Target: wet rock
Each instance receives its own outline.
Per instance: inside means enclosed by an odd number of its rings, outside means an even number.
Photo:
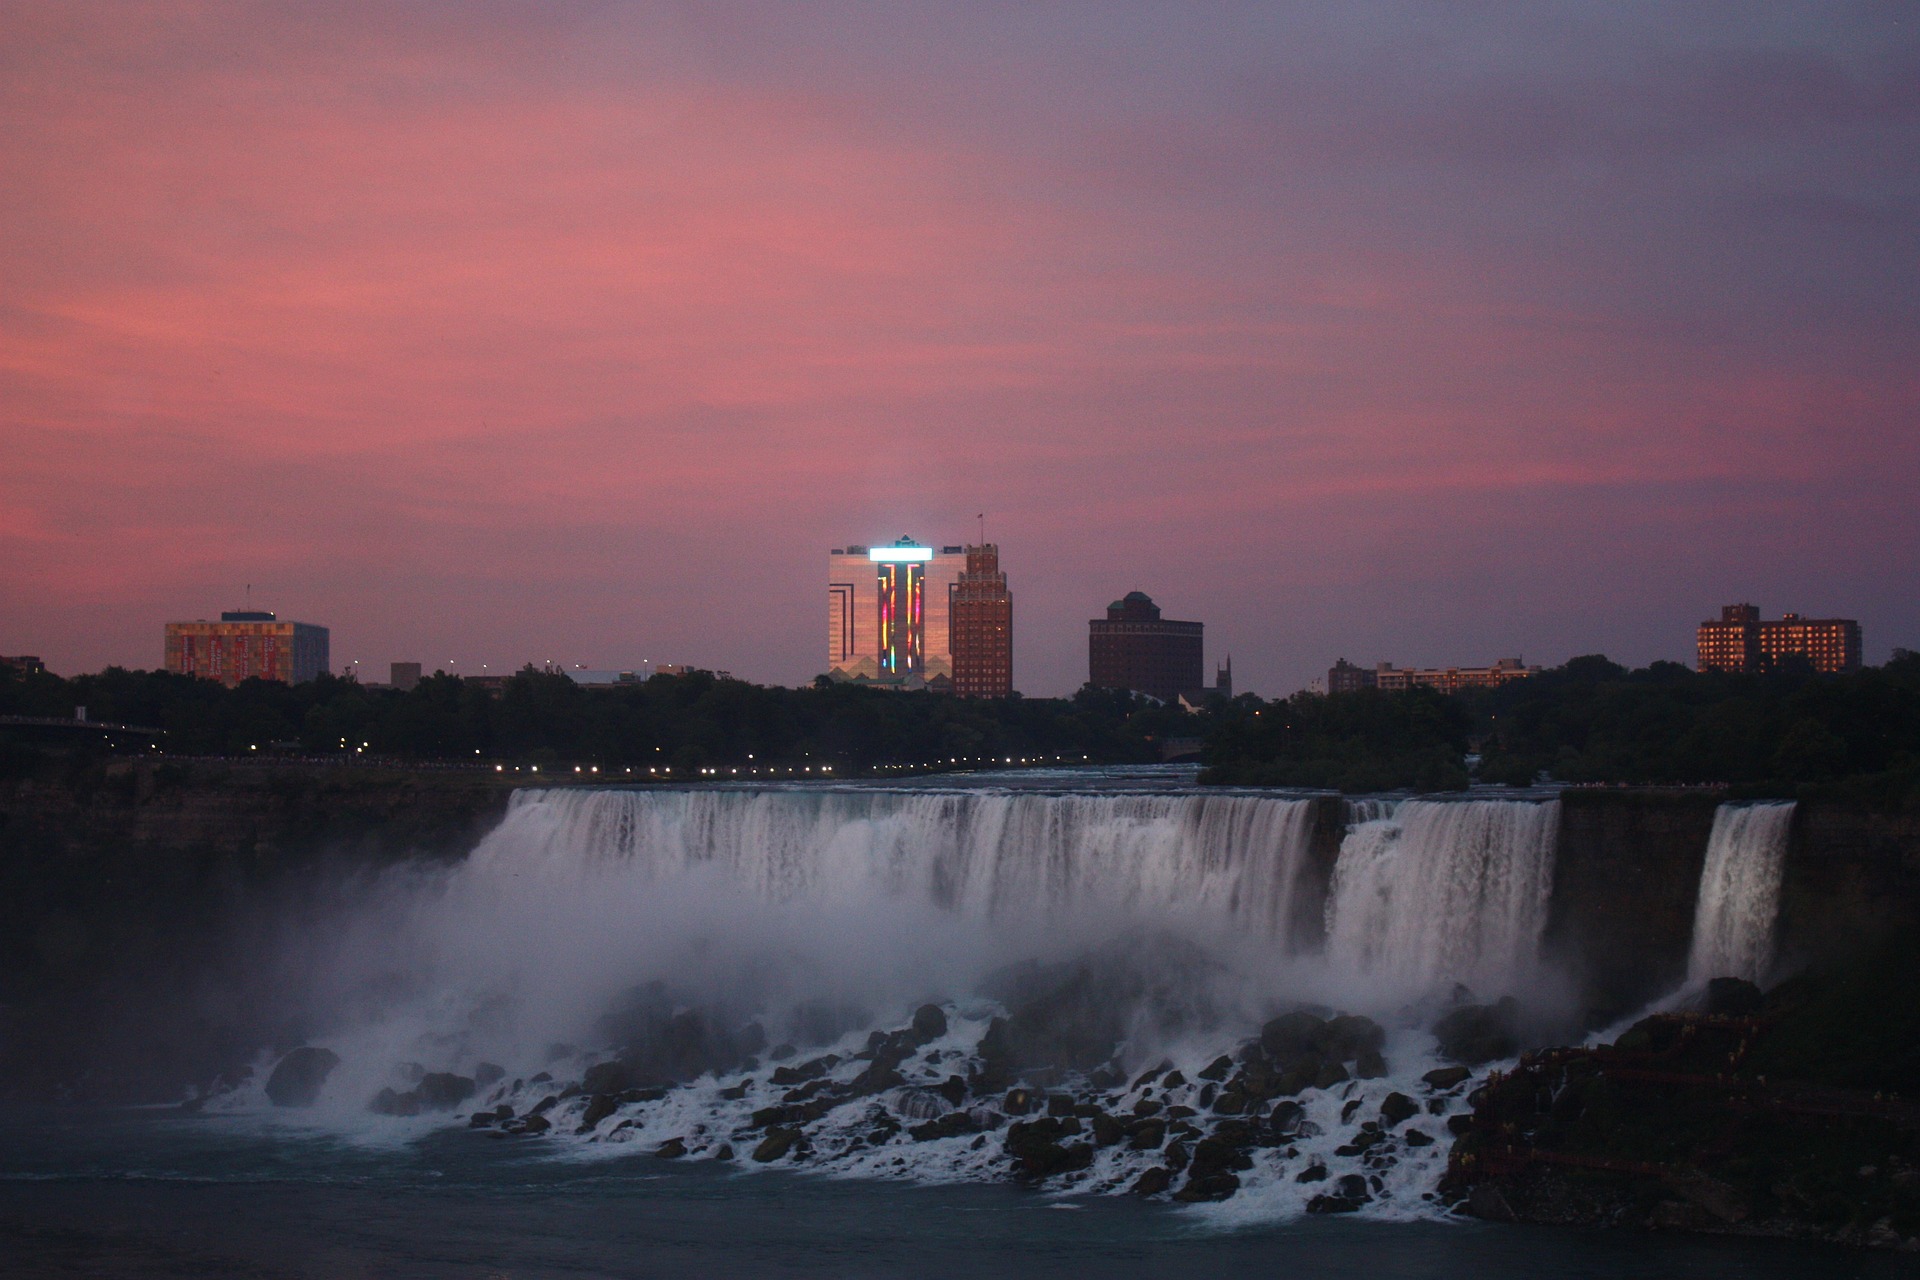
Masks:
[[[1765,998],[1759,987],[1751,982],[1735,977],[1720,977],[1709,981],[1706,994],[1705,1011],[1708,1015],[1734,1017],[1750,1017],[1760,1012],[1765,1005]]]
[[[1230,1088],[1219,1093],[1212,1101],[1212,1109],[1214,1113],[1226,1116],[1244,1115],[1250,1107],[1250,1098],[1244,1093]]]
[[[1193,1149],[1190,1165],[1192,1180],[1203,1180],[1224,1171],[1243,1171],[1253,1168],[1252,1159],[1236,1146],[1217,1137],[1210,1137],[1198,1141]]]
[[[1381,1124],[1387,1128],[1391,1128],[1420,1113],[1420,1105],[1412,1098],[1402,1093],[1393,1092],[1383,1099],[1380,1110]]]
[[[505,1069],[497,1064],[483,1061],[477,1064],[474,1070],[473,1078],[478,1088],[486,1088],[505,1078],[506,1074]]]
[[[1379,1053],[1384,1046],[1385,1030],[1369,1018],[1356,1015],[1341,1015],[1330,1020],[1324,1027],[1322,1049],[1330,1056],[1343,1061],[1351,1060],[1364,1053]]]
[[[952,1106],[961,1106],[967,1096],[968,1088],[965,1078],[955,1074],[949,1076],[946,1081],[937,1086],[937,1090]]]
[[[1172,1063],[1164,1061],[1158,1065],[1144,1072],[1134,1080],[1131,1087],[1136,1090],[1156,1080],[1161,1076],[1172,1069]]]
[[[1140,1196],[1150,1196],[1164,1193],[1171,1184],[1173,1176],[1172,1171],[1162,1166],[1154,1166],[1142,1172],[1130,1189],[1133,1194]]]
[[[783,1043],[770,1050],[768,1054],[769,1061],[784,1062],[794,1057],[797,1052],[796,1047],[789,1043]]]
[[[1126,1127],[1130,1146],[1137,1150],[1156,1150],[1164,1143],[1166,1136],[1166,1123],[1158,1119],[1146,1119],[1136,1121]]]
[[[1202,1108],[1211,1108],[1216,1100],[1219,1091],[1214,1083],[1209,1082],[1203,1085],[1197,1096],[1198,1106]]]
[[[1329,1171],[1324,1163],[1316,1162],[1294,1176],[1297,1183],[1311,1183],[1325,1181],[1329,1175]]]
[[[904,1119],[918,1122],[936,1119],[954,1110],[954,1105],[942,1094],[932,1090],[914,1088],[902,1090],[894,1101],[894,1109]]]
[[[1353,1073],[1356,1078],[1365,1080],[1383,1078],[1389,1074],[1388,1064],[1379,1050],[1368,1049],[1360,1052],[1356,1057]]]
[[[1468,1067],[1454,1066],[1435,1069],[1424,1074],[1421,1078],[1427,1084],[1437,1090],[1449,1090],[1472,1078],[1472,1072]]]
[[[1448,1131],[1456,1137],[1465,1136],[1473,1131],[1475,1124],[1473,1114],[1462,1114],[1449,1117],[1446,1122]]]
[[[687,1154],[687,1149],[684,1139],[680,1137],[673,1137],[661,1144],[654,1153],[657,1158],[670,1159],[675,1159],[683,1157]]]
[[[716,1161],[730,1162],[736,1157],[732,1145],[723,1143],[712,1151],[712,1158]]]
[[[1224,1081],[1232,1073],[1233,1059],[1223,1054],[1198,1073],[1198,1078],[1202,1080],[1216,1083]]]
[[[1048,1117],[1014,1124],[1009,1127],[1005,1141],[1005,1149],[1015,1160],[1017,1173],[1025,1177],[1038,1180],[1060,1173],[1087,1168],[1093,1162],[1094,1146],[1088,1142],[1063,1143],[1060,1139],[1074,1131],[1067,1126],[1078,1123]]]
[[[1355,1212],[1371,1200],[1372,1196],[1366,1178],[1358,1174],[1349,1174],[1340,1178],[1329,1192],[1315,1197],[1307,1204],[1307,1213],[1330,1214]]]
[[[514,1132],[530,1136],[535,1136],[548,1132],[552,1127],[550,1122],[542,1115],[530,1115],[512,1122],[509,1127]]]
[[[1189,1174],[1187,1183],[1172,1197],[1177,1201],[1185,1203],[1214,1202],[1228,1199],[1240,1189],[1240,1179],[1234,1173],[1219,1171],[1203,1174],[1196,1171]]]
[[[774,1086],[788,1087],[805,1083],[821,1077],[838,1065],[840,1061],[838,1055],[829,1054],[796,1066],[783,1066],[775,1069],[769,1077]]]
[[[1126,1126],[1116,1118],[1103,1112],[1097,1112],[1089,1118],[1092,1135],[1096,1146],[1104,1148],[1116,1145],[1127,1136]]]
[[[561,1102],[557,1095],[547,1095],[539,1100],[529,1111],[534,1115],[543,1115]]]
[[[340,1061],[339,1056],[331,1050],[315,1046],[304,1046],[292,1050],[277,1063],[266,1084],[265,1091],[270,1101],[277,1107],[308,1107],[314,1104],[326,1080]]]
[[[1075,1115],[1075,1101],[1071,1094],[1063,1092],[1057,1092],[1046,1095],[1046,1114],[1053,1117],[1060,1118]]]
[[[1409,1128],[1403,1132],[1402,1139],[1409,1148],[1419,1148],[1433,1145],[1436,1140],[1422,1130]]]
[[[433,1072],[422,1076],[415,1090],[421,1109],[439,1111],[450,1110],[464,1103],[477,1092],[476,1082],[472,1078],[444,1072]]]
[[[1467,1005],[1450,1012],[1435,1024],[1433,1029],[1442,1055],[1471,1066],[1513,1056],[1519,1052],[1517,1029],[1519,1010],[1517,1002],[1511,997],[1506,997],[1492,1005]]]
[[[728,1101],[739,1101],[744,1099],[747,1093],[750,1082],[749,1082],[719,1090],[717,1095],[720,1099]]]
[[[591,1094],[616,1094],[628,1088],[632,1082],[628,1068],[617,1060],[593,1065],[584,1072],[581,1082],[581,1091]]]
[[[1252,1122],[1233,1120],[1217,1123],[1214,1128],[1212,1138],[1236,1148],[1243,1148],[1253,1145],[1255,1138],[1255,1128]]]
[[[1322,1090],[1329,1089],[1349,1079],[1349,1073],[1341,1063],[1329,1060],[1325,1062],[1314,1080],[1314,1087]]]
[[[1136,1117],[1143,1118],[1159,1115],[1164,1109],[1164,1105],[1158,1100],[1143,1098],[1134,1103],[1133,1113]]]
[[[783,1158],[790,1152],[801,1137],[801,1131],[794,1128],[776,1128],[771,1129],[752,1153],[752,1159],[761,1163],[769,1163]]]
[[[616,1112],[619,1104],[615,1098],[606,1094],[597,1094],[592,1096],[579,1124],[578,1132],[583,1134],[591,1132],[604,1120]]]
[[[977,1132],[980,1126],[970,1113],[963,1111],[954,1111],[927,1122],[915,1125],[906,1130],[913,1141],[922,1142],[969,1134]]]
[[[1342,1107],[1340,1114],[1340,1120],[1343,1125],[1351,1122],[1363,1104],[1363,1100],[1359,1098],[1354,1098],[1345,1103]]]
[[[1160,1087],[1164,1090],[1168,1090],[1183,1087],[1187,1082],[1185,1076],[1180,1071],[1176,1070],[1167,1074],[1160,1083]]]
[[[469,1128],[476,1129],[493,1127],[498,1122],[498,1118],[491,1112],[478,1112],[469,1117]]]
[[[1023,1116],[1031,1110],[1034,1104],[1034,1096],[1031,1090],[1017,1088],[1008,1091],[1002,1102],[1002,1108],[1006,1114],[1013,1116]]]
[[[923,1042],[939,1039],[947,1034],[948,1024],[944,1011],[938,1005],[929,1003],[922,1006],[914,1012],[911,1024],[912,1031]]]
[[[412,1091],[401,1093],[389,1087],[380,1090],[369,1105],[369,1110],[376,1114],[400,1117],[418,1116],[421,1110],[418,1095]]]
[[[554,1078],[548,1071],[541,1071],[528,1079],[527,1084],[532,1085],[550,1083]]]

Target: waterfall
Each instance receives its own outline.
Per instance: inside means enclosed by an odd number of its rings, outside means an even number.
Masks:
[[[1716,811],[1700,882],[1688,975],[1689,984],[1699,984],[1726,975],[1759,982],[1772,963],[1775,927],[1794,802],[1720,806]]]
[[[483,877],[531,876],[565,880],[591,874],[659,880],[705,870],[768,902],[892,899],[924,904],[965,917],[995,919],[1097,911],[1194,913],[1284,942],[1310,834],[1313,801],[1282,797],[1212,794],[1047,794],[981,791],[892,792],[875,790],[659,791],[554,790],[517,792],[507,818],[475,851],[469,871]]]
[[[1531,970],[1546,918],[1559,820],[1559,802],[1408,800],[1387,816],[1357,822],[1343,840],[1327,905],[1328,954],[1333,966],[1359,976],[1416,990],[1440,982],[1458,981],[1488,991],[1511,991]]]

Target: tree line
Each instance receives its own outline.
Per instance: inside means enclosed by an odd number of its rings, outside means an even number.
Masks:
[[[1746,795],[1825,796],[1920,806],[1920,655],[1902,653],[1884,666],[1842,675],[1818,675],[1804,661],[1786,660],[1764,674],[1701,673],[1671,662],[1631,670],[1598,655],[1586,656],[1496,688],[1446,695],[1430,689],[1299,695],[1272,702],[1238,699],[1209,740],[1203,781],[1226,784],[1300,786],[1348,791],[1460,789],[1476,781],[1520,786],[1542,781],[1644,785],[1727,785]]]
[[[522,761],[672,768],[679,778],[709,767],[832,765],[838,773],[861,773],[885,766],[923,767],[951,760],[1056,757],[1106,764],[1157,761],[1165,737],[1204,737],[1210,718],[1123,692],[1085,689],[1072,698],[975,700],[922,692],[895,692],[823,681],[804,688],[768,687],[696,671],[607,688],[585,688],[565,675],[526,667],[497,690],[438,672],[407,691],[371,687],[331,674],[295,686],[253,679],[232,688],[194,677],[117,668],[72,678],[0,668],[0,715],[67,718],[84,705],[91,720],[157,728],[164,752],[179,755],[365,755],[415,761]],[[35,755],[58,736],[11,733],[13,754]]]

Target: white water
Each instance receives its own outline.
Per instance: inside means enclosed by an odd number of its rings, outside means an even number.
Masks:
[[[1717,977],[1730,976],[1757,982],[1764,978],[1773,961],[1775,927],[1780,907],[1780,891],[1794,806],[1792,802],[1720,806],[1716,811],[1700,882],[1687,983],[1693,987]]]
[[[1346,835],[1327,903],[1328,958],[1332,967],[1385,984],[1413,987],[1440,982],[1462,982],[1475,989],[1508,990],[1527,979],[1536,959],[1551,890],[1559,816],[1559,802],[1408,800],[1388,816],[1359,822]]]
[[[274,1120],[393,1142],[449,1123],[448,1114],[404,1119],[367,1114],[368,1100],[384,1087],[403,1091],[423,1070],[472,1075],[483,1061],[504,1067],[507,1078],[472,1101],[525,1111],[609,1051],[599,1018],[646,982],[662,983],[672,1005],[736,1028],[753,1019],[769,1038],[845,1058],[829,1078],[851,1079],[868,1031],[897,1029],[922,1000],[943,1005],[952,1030],[901,1070],[915,1087],[967,1072],[987,1020],[1006,1009],[1005,974],[1035,963],[1084,962],[1137,979],[1119,1057],[1130,1073],[1169,1057],[1190,1082],[1157,1101],[1200,1108],[1198,1070],[1256,1033],[1262,1020],[1307,1001],[1374,1016],[1387,1026],[1390,1075],[1302,1095],[1316,1132],[1258,1154],[1224,1216],[1291,1214],[1326,1187],[1293,1178],[1310,1163],[1380,1179],[1369,1213],[1393,1217],[1433,1211],[1424,1197],[1445,1162],[1444,1118],[1463,1106],[1464,1089],[1439,1097],[1418,1078],[1441,1061],[1407,1001],[1464,981],[1483,997],[1527,992],[1550,883],[1558,805],[1511,801],[1358,801],[1334,872],[1326,955],[1303,955],[1291,923],[1324,904],[1300,901],[1317,802],[1281,796],[1165,791],[1155,793],[821,789],[517,792],[502,824],[451,871],[395,875],[328,935],[300,951],[313,1039],[342,1057],[312,1111],[274,1113]],[[701,1076],[656,1103],[632,1103],[588,1133],[575,1135],[585,1098],[560,1104],[552,1141],[583,1156],[681,1138],[694,1153],[758,1141],[750,1113],[782,1100],[763,1065]],[[1002,1137],[868,1144],[876,1104],[924,1119],[942,1105],[915,1089],[840,1106],[809,1129],[808,1167],[846,1174],[940,1180],[1005,1176]],[[1393,1090],[1433,1104],[1413,1125],[1440,1140],[1375,1163],[1337,1153]],[[1062,1184],[1082,1190],[1120,1190],[1161,1155],[1119,1146]],[[259,1079],[224,1105],[261,1107]],[[1105,1104],[1128,1111],[1142,1091],[1122,1089]]]

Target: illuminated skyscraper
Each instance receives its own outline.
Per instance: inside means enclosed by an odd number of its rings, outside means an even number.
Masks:
[[[1012,693],[1012,602],[1005,575],[1000,569],[997,544],[966,547],[965,565],[952,594],[950,611],[954,692],[962,696],[1005,697]]]
[[[954,673],[950,633],[951,597],[967,564],[963,546],[942,546],[938,551],[904,536],[891,546],[850,545],[830,551],[828,674],[837,679],[867,681],[910,688],[951,689]]]

